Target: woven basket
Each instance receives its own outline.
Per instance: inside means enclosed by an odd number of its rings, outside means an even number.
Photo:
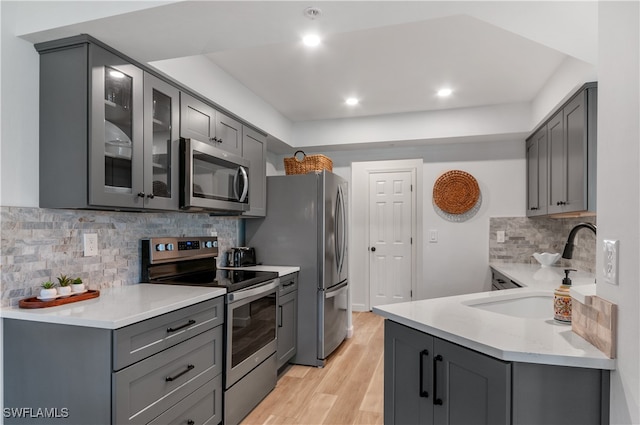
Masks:
[[[471,174],[458,170],[452,170],[441,175],[436,181],[433,188],[433,202],[442,210],[450,214],[462,214],[472,209],[475,205],[479,198],[480,191],[477,181]]]
[[[285,171],[287,175],[302,174],[325,170],[332,171],[333,164],[331,159],[324,155],[320,154],[306,155],[303,151],[299,150],[294,153],[293,157],[288,158],[284,158]],[[297,159],[297,155],[300,153],[304,154],[302,160]]]

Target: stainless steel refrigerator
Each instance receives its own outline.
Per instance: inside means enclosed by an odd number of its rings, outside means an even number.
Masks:
[[[267,177],[267,207],[266,218],[245,220],[245,240],[247,245],[256,248],[256,255],[260,263],[274,265],[295,265],[300,267],[298,286],[298,318],[297,353],[293,360],[294,363],[314,366],[323,366],[327,358],[347,336],[348,294],[348,275],[347,246],[348,226],[347,203],[347,181],[332,173],[325,171],[301,175],[271,176]]]

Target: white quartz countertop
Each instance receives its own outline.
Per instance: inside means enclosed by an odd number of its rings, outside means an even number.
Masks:
[[[555,266],[549,267],[545,267],[535,264],[509,263],[491,263],[490,267],[503,274],[522,286],[530,288],[554,290],[560,286],[565,275],[564,273],[565,267],[559,267]],[[595,275],[591,273],[578,270],[570,272],[570,277],[572,281],[572,286],[593,285],[595,282]]]
[[[502,360],[507,361],[615,370],[615,359],[610,359],[594,346],[572,331],[571,326],[553,321],[552,291],[560,285],[555,273],[562,272],[562,268],[550,268],[539,274],[540,267],[532,265],[499,265],[498,271],[527,287],[408,302],[374,307],[374,312],[390,320]],[[523,295],[546,296],[550,298],[548,318],[521,318],[490,311],[470,305],[480,302],[491,302],[519,297]],[[573,282],[578,285],[593,284],[592,275],[580,271]]]
[[[80,326],[110,329],[116,329],[126,326],[217,297],[225,295],[225,288],[211,288],[184,286],[144,284],[136,284],[117,287],[101,289],[99,297],[92,299],[71,303],[60,306],[36,309],[3,308],[0,315],[5,318],[35,321]]]
[[[298,272],[301,268],[298,266],[283,266],[261,265],[256,266],[238,267],[218,267],[219,269],[228,270],[241,270],[258,271],[262,271],[277,272],[279,277],[281,277],[293,273]]]

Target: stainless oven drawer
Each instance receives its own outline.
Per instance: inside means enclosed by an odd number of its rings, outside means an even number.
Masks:
[[[219,326],[203,333],[113,374],[113,417],[116,424],[146,424],[198,388],[222,372],[222,347],[223,327]]]
[[[224,320],[224,297],[220,297],[203,302],[119,329],[114,331],[113,357],[113,369],[118,370],[150,356],[196,335],[222,324]]]
[[[218,425],[222,420],[222,374],[218,376],[201,387],[149,423],[149,425],[183,425],[191,423],[206,425]]]

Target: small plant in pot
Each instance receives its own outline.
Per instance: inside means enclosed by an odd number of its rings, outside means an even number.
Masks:
[[[58,295],[63,296],[69,296],[71,293],[71,287],[72,279],[68,277],[65,275],[61,275],[61,276],[57,278],[59,285],[57,289]]]
[[[40,297],[42,299],[53,299],[56,297],[57,293],[56,288],[56,284],[50,281],[46,281],[41,284]]]
[[[71,288],[72,293],[79,293],[85,291],[85,286],[81,278],[77,277],[72,281]]]

